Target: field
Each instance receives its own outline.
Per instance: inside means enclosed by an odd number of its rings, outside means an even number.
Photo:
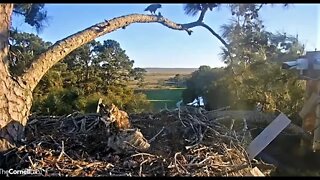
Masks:
[[[170,78],[174,77],[177,74],[187,76],[189,75],[196,70],[198,69],[194,68],[145,68],[147,71],[145,78],[145,81],[142,88],[139,88],[135,82],[135,84],[131,84],[136,90],[136,92],[142,92],[147,95],[148,100],[152,103],[153,109],[157,111],[166,107],[169,108],[174,108],[176,107],[176,103],[182,99],[181,97],[182,93],[185,88],[176,88],[173,86],[165,85],[164,82]]]
[[[170,108],[174,108],[176,107],[176,103],[181,100],[181,96],[184,89],[185,88],[173,88],[169,89],[149,89],[137,90],[137,92],[142,92],[147,95],[148,100],[151,102],[154,111],[155,110],[156,111],[162,109],[166,107],[170,109]]]
[[[197,68],[145,68],[147,71],[144,82],[143,83],[143,87],[139,87],[137,82],[136,81],[131,83],[130,86],[134,88],[135,89],[159,89],[172,88],[172,86],[165,85],[165,81],[173,77],[177,74],[179,74],[183,76],[188,76],[193,72],[197,70]]]
[[[157,73],[166,74],[170,74],[174,75],[177,74],[189,74],[197,70],[197,68],[144,68],[147,70],[147,74],[153,74]]]

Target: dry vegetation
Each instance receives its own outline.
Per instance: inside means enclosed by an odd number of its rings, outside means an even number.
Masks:
[[[155,114],[130,114],[130,120],[134,128],[133,130],[121,131],[116,132],[108,126],[99,114],[84,114],[75,113],[67,116],[57,117],[31,117],[26,129],[27,139],[24,145],[7,153],[3,159],[9,167],[16,169],[30,168],[43,170],[41,176],[249,176],[251,168],[258,167],[265,175],[269,175],[274,166],[256,160],[250,161],[244,148],[251,139],[244,123],[232,129],[220,123],[219,119],[228,120],[228,117],[208,117],[206,111],[201,109],[189,107],[170,111],[166,110]],[[114,151],[110,146],[110,139],[113,135],[119,137],[118,146],[122,151]],[[137,147],[144,143],[140,142],[146,142],[151,145],[147,151],[140,151]],[[131,136],[140,131],[143,137]],[[127,137],[133,137],[130,142]]]
[[[144,68],[147,70],[144,81],[143,86],[144,89],[150,89],[169,88],[173,88],[170,86],[166,86],[162,83],[170,78],[173,78],[176,74],[185,75],[189,75],[193,72],[197,70],[197,68]],[[139,82],[133,82],[129,85],[134,88],[139,88],[137,84]]]

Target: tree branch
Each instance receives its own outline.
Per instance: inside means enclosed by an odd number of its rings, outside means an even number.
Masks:
[[[199,17],[198,22],[203,22],[204,17],[206,12],[208,8],[206,6],[206,8],[202,10]]]
[[[23,13],[16,10],[13,10],[14,13],[24,16],[27,14],[25,13]]]
[[[211,27],[206,24],[202,22],[201,24],[200,22],[200,26],[204,27],[205,28],[213,35],[219,40],[221,41],[221,42],[228,50],[229,52],[229,46],[221,36],[214,31]]]
[[[218,34],[209,26],[206,24],[202,22],[200,25],[205,28],[221,42],[227,49],[227,53],[229,57],[231,62],[233,61],[232,55],[231,54],[231,50],[229,44]],[[234,71],[232,68],[232,72],[234,73]]]
[[[260,4],[258,8],[256,10],[257,12],[262,8],[264,4],[262,4],[264,3]]]
[[[76,33],[59,41],[58,41],[45,52],[38,56],[33,62],[30,67],[28,67],[22,75],[22,81],[27,85],[30,90],[34,89],[44,74],[55,64],[71,52],[82,45],[87,43],[101,36],[114,31],[121,28],[129,25],[133,23],[159,23],[171,29],[178,30],[187,31],[190,35],[192,31],[188,29],[198,26],[202,26],[206,28],[225,45],[228,47],[227,43],[217,34],[208,26],[198,21],[190,23],[184,24],[178,24],[173,22],[168,19],[161,16],[151,15],[135,14],[131,14],[112,19],[109,21],[105,20],[105,21],[94,25],[86,29]]]

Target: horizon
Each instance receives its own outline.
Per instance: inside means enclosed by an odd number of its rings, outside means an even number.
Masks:
[[[222,67],[226,65],[220,60],[219,54],[222,43],[205,29],[200,27],[192,28],[193,32],[190,37],[185,31],[172,30],[157,23],[136,23],[128,26],[125,30],[120,29],[95,39],[97,41],[101,41],[111,39],[119,42],[121,47],[125,50],[130,59],[135,61],[134,67],[149,68],[197,68],[203,65],[207,65],[211,67]],[[48,12],[49,20],[48,27],[45,27],[41,33],[37,34],[35,29],[25,24],[22,18],[14,15],[12,25],[21,31],[36,34],[44,40],[54,43],[77,32],[102,21],[131,13],[150,14],[142,10],[150,4],[117,4],[113,3],[95,4],[60,4],[45,4],[45,8]],[[305,45],[307,51],[313,51],[315,48],[320,49],[320,38],[319,34],[320,26],[320,5],[316,4],[291,4],[285,8],[278,4],[272,7],[269,4],[261,9],[260,16],[265,26],[265,30],[275,33],[278,32],[285,32],[289,35],[299,35],[299,41]],[[183,9],[183,4],[173,4],[163,3],[160,11],[163,16],[177,23],[185,23],[194,21],[199,17],[193,17],[185,15]],[[204,22],[210,26],[219,34],[221,34],[220,27],[230,21],[231,14],[226,7],[222,7],[212,12],[208,12],[205,17]]]

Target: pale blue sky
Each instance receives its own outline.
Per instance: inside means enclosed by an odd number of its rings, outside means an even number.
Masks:
[[[207,65],[214,67],[223,65],[219,55],[222,44],[204,28],[198,27],[193,29],[194,33],[190,36],[184,31],[178,31],[169,29],[163,25],[152,23],[154,24],[133,24],[128,26],[125,30],[121,29],[96,39],[100,40],[112,39],[118,41],[129,57],[135,61],[135,67],[189,67],[196,68],[202,65]],[[111,19],[115,17],[135,13],[149,13],[143,10],[150,4],[46,4],[46,8],[50,17],[48,26],[38,35],[46,41],[55,42],[81,30],[106,19]],[[271,6],[270,5],[263,7],[260,14],[267,30],[274,32],[278,31],[293,35],[298,34],[300,41],[305,44],[307,50],[320,49],[320,4],[291,4],[287,9],[279,5]],[[183,4],[162,4],[160,11],[163,16],[172,20],[178,23],[185,23],[195,21],[198,17],[191,17],[184,14],[183,8]],[[204,22],[211,26],[215,31],[221,34],[220,27],[224,24],[230,22],[231,14],[226,7],[221,7],[219,10],[209,11],[206,15]],[[13,25],[22,31],[36,33],[34,29],[27,25],[18,17],[13,17]]]

